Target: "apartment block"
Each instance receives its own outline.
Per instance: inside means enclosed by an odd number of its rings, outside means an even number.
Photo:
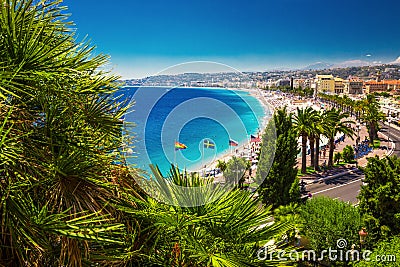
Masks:
[[[363,88],[364,84],[363,80],[362,80],[358,78],[350,78],[347,83],[347,90],[348,94],[354,95],[363,94]]]
[[[317,92],[328,93],[335,93],[335,80],[333,76],[334,75],[317,75],[316,80],[316,86]]]

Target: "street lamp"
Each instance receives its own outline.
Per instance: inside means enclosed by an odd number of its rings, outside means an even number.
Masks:
[[[234,184],[239,185],[239,182],[242,177],[243,177],[244,173],[245,170],[241,167],[243,166],[239,166],[240,163],[237,161],[235,165],[236,165],[236,167],[232,172],[236,174],[236,177],[234,177]],[[240,179],[239,177],[240,175]]]
[[[362,227],[358,234],[359,234],[360,238],[360,250],[362,249],[362,245],[366,242],[366,238],[368,234],[366,231],[366,228],[364,227]]]

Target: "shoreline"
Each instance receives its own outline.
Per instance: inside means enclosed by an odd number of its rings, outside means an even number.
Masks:
[[[184,167],[191,172],[204,172],[211,169],[215,169],[219,159],[226,162],[234,156],[242,156],[252,154],[251,150],[250,135],[259,135],[261,137],[274,111],[274,107],[267,101],[261,89],[257,88],[235,88],[213,87],[194,87],[172,86],[158,86],[142,85],[140,86],[122,86],[123,89],[146,87],[151,88],[169,88],[190,89],[219,90],[223,91],[225,90],[232,91],[246,103],[256,117],[258,122],[258,128],[250,129],[250,133],[244,140],[234,140],[238,142],[238,146],[233,147],[229,147],[223,151],[217,153],[213,158],[209,158],[205,163],[201,162],[195,163],[189,167],[188,166]],[[243,96],[254,98],[254,100],[247,99]],[[253,102],[254,101],[258,102],[259,107],[254,103]],[[262,109],[262,116],[258,115]]]
[[[225,89],[235,91],[247,92],[250,96],[255,98],[259,103],[263,110],[264,114],[261,121],[259,121],[258,133],[253,134],[257,135],[261,138],[269,120],[271,119],[275,108],[270,104],[266,100],[260,89],[256,88],[252,89],[236,88],[218,88],[221,89]],[[216,169],[216,164],[217,166],[219,160],[227,162],[234,156],[239,156],[242,154],[252,152],[244,150],[251,150],[250,138],[241,142],[239,142],[238,146],[232,148],[227,151],[223,152],[220,156],[216,156],[214,160],[209,164],[204,167],[196,168],[196,172],[206,172],[211,170]]]

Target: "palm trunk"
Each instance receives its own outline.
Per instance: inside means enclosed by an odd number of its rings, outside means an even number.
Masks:
[[[311,160],[311,164],[312,168],[314,166],[315,154],[314,146],[315,140],[313,136],[310,136],[309,139],[310,148]]]
[[[320,140],[319,135],[317,135],[315,141],[315,154],[314,165],[314,169],[318,171],[319,169],[319,160],[320,144]]]
[[[377,123],[375,122],[373,122],[373,125],[372,129],[373,129],[372,133],[373,135],[375,140],[379,139],[378,134],[378,129],[379,127]]]
[[[332,167],[333,166],[333,162],[334,146],[334,138],[330,138],[329,143],[329,152],[328,167]]]
[[[373,123],[369,123],[368,132],[371,146],[375,145],[374,144],[375,135],[374,134],[374,128]]]
[[[307,150],[306,152],[307,146],[307,136],[304,134],[302,134],[302,164],[301,171],[304,175],[306,172],[306,154]]]

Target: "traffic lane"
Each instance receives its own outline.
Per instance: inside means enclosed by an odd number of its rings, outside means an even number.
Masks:
[[[387,135],[389,135],[389,137],[395,144],[395,148],[393,154],[397,156],[400,156],[400,132],[398,129],[391,127],[387,127],[389,126],[382,123],[380,123],[381,128],[381,132]],[[388,129],[389,128],[391,129]]]
[[[335,187],[341,185],[346,184],[352,181],[363,178],[364,177],[363,173],[359,170],[355,170],[350,173],[347,174],[336,178],[323,181],[319,181],[311,184],[306,185],[306,190],[310,192],[315,192]]]
[[[396,133],[398,135],[400,135],[400,130],[397,129],[393,127],[393,123],[389,124],[391,125],[390,127],[390,131]],[[381,122],[379,122],[379,125],[381,129],[383,128],[387,129],[388,128],[388,124]]]
[[[314,192],[313,196],[317,196],[322,195],[329,197],[333,199],[337,199],[341,200],[345,202],[349,202],[353,204],[357,204],[358,202],[357,196],[359,195],[361,188],[362,183],[361,179],[357,179],[346,184],[341,185],[323,190],[322,191]]]

